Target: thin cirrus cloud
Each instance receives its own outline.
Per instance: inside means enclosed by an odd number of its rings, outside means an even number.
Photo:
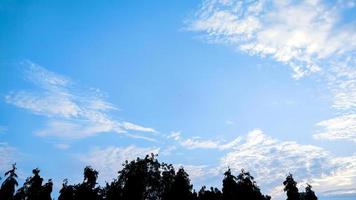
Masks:
[[[128,133],[130,131],[151,132],[155,132],[155,129],[146,127],[129,122],[123,122],[116,120],[109,115],[109,112],[117,109],[114,105],[106,101],[101,93],[96,90],[87,90],[79,89],[69,78],[50,71],[41,66],[29,61],[25,62],[25,78],[36,86],[36,90],[32,91],[27,90],[11,92],[5,96],[5,101],[17,107],[25,109],[35,114],[45,116],[49,119],[43,129],[36,131],[37,136],[53,136],[61,138],[76,139],[92,136],[104,132]],[[135,136],[135,134],[130,133],[130,135]]]
[[[233,140],[229,142],[224,142],[219,140],[205,139],[198,137],[184,138],[181,136],[181,132],[174,131],[169,136],[168,134],[168,139],[172,139],[184,148],[189,149],[211,149],[226,150],[232,148],[237,145],[241,141],[241,137],[238,137]]]
[[[356,141],[356,134],[348,134],[354,131],[355,122],[349,127],[343,126],[339,123],[347,114],[349,119],[356,111],[356,61],[354,57],[356,48],[355,21],[343,19],[344,13],[354,11],[355,7],[354,1],[341,1],[327,2],[320,0],[287,1],[269,0],[246,1],[230,0],[204,0],[192,19],[188,20],[187,27],[189,31],[199,32],[208,43],[223,44],[235,47],[240,51],[248,54],[271,58],[290,67],[293,72],[293,78],[298,79],[312,75],[316,75],[323,81],[333,97],[331,106],[335,109],[336,116],[316,124],[322,130],[315,134],[314,138],[319,139]]]

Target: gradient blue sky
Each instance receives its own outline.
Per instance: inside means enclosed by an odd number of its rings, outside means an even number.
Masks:
[[[43,177],[54,179],[57,192],[64,178],[69,177],[70,184],[81,181],[81,171],[85,165],[91,165],[99,170],[101,183],[115,176],[123,161],[152,152],[159,153],[159,160],[185,166],[196,186],[204,184],[220,187],[223,172],[229,165],[236,173],[242,168],[251,171],[264,192],[276,198],[285,198],[281,186],[283,178],[290,172],[294,173],[301,188],[309,181],[322,199],[353,199],[356,193],[356,85],[355,52],[356,46],[355,1],[235,1],[231,0],[149,1],[27,1],[3,0],[0,4],[0,169],[1,175],[14,161],[18,163],[22,180],[29,175],[32,168],[41,167]]]

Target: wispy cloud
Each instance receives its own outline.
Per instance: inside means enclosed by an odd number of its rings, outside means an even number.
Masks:
[[[356,142],[356,114],[350,114],[348,115],[344,115],[333,118],[328,120],[322,121],[317,124],[318,126],[322,127],[322,131],[314,135],[314,138],[318,139],[335,140],[349,140],[355,142]]]
[[[124,147],[116,147],[110,146],[112,147],[100,148],[96,148],[92,150],[92,151],[85,155],[80,155],[80,160],[86,164],[91,166],[99,170],[100,176],[99,176],[101,181],[111,181],[111,179],[117,177],[117,172],[122,169],[122,165],[126,160],[130,161],[135,159],[138,157],[143,157],[151,153],[155,154],[159,154],[160,149],[156,147],[146,147],[148,148],[132,146]]]
[[[333,118],[319,122],[317,126],[321,128],[314,136],[316,139],[337,140],[345,140],[352,141],[356,143],[356,72],[355,65],[356,67],[356,62],[355,58],[349,57],[346,60],[338,62],[332,62],[332,69],[334,74],[327,77],[329,87],[334,97],[333,102],[333,107],[336,111],[337,115]]]
[[[51,136],[74,139],[92,136],[98,133],[108,132],[125,133],[129,131],[156,132],[153,128],[146,127],[129,122],[119,121],[110,116],[110,112],[118,109],[114,105],[106,101],[104,97],[98,90],[88,89],[82,89],[76,86],[74,82],[69,78],[50,71],[28,60],[25,64],[25,78],[38,87],[33,91],[28,90],[11,92],[5,96],[5,102],[27,110],[35,114],[48,117],[48,121],[43,129],[36,132],[37,136]],[[129,134],[135,136],[135,134]]]
[[[334,123],[343,119],[345,115],[356,113],[356,62],[355,58],[356,37],[354,33],[356,28],[354,19],[344,19],[344,12],[355,11],[355,1],[336,1],[327,3],[321,0],[286,1],[272,0],[243,1],[233,0],[204,0],[193,19],[188,20],[188,30],[199,32],[207,42],[225,44],[235,47],[241,52],[262,57],[268,57],[291,68],[295,79],[299,79],[316,73],[319,79],[323,80],[333,96],[333,107],[339,116],[319,123],[318,126],[322,126],[326,129],[314,136],[319,139],[341,139],[355,141],[355,135],[350,133],[347,127],[336,127],[332,124],[328,125],[327,123]]]
[[[173,132],[167,137],[174,140],[179,143],[182,147],[189,149],[213,149],[224,150],[229,149],[235,146],[241,141],[241,137],[238,137],[233,140],[229,142],[224,142],[219,140],[207,139],[203,139],[199,137],[185,138],[182,137],[180,132]]]

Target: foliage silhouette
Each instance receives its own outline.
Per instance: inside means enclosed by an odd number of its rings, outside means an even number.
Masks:
[[[237,177],[231,174],[231,170],[229,169],[225,172],[225,176],[223,180],[223,187],[222,191],[223,191],[222,199],[225,200],[245,199],[262,200],[269,200],[271,197],[267,195],[266,196],[261,193],[259,188],[254,180],[254,177],[250,175],[250,173],[245,171],[242,169],[240,173]]]
[[[51,178],[50,180],[49,178],[48,182],[43,185],[42,186],[43,178],[41,178],[39,174],[40,170],[37,168],[32,170],[33,176],[27,178],[23,186],[17,190],[16,194],[14,196],[8,197],[6,198],[10,199],[19,200],[52,200],[51,196],[53,185]],[[13,172],[11,173],[15,173],[14,170],[16,170],[15,166],[13,166]]]
[[[316,200],[318,199],[316,195],[315,196],[315,192],[311,189],[312,187],[311,185],[307,184],[307,188],[306,186],[305,191],[304,193],[300,193],[300,199],[303,200]]]
[[[12,200],[15,190],[16,186],[18,186],[17,177],[18,177],[15,171],[16,171],[16,164],[17,163],[13,164],[12,169],[6,172],[5,175],[5,176],[9,175],[8,176],[2,184],[0,190],[0,199],[7,199]]]
[[[297,186],[297,182],[295,181],[294,180],[292,174],[290,174],[285,178],[287,179],[283,182],[284,188],[284,190],[287,194],[287,200],[299,200],[300,195],[299,194]]]
[[[97,183],[99,172],[88,166],[84,168],[83,174],[84,178],[80,184],[69,185],[67,178],[63,182],[62,187],[59,192],[58,200],[271,200],[270,196],[262,194],[253,177],[250,173],[242,169],[238,176],[233,175],[229,168],[225,173],[222,181],[223,185],[221,192],[218,188],[211,187],[208,190],[205,185],[197,192],[193,190],[193,186],[190,181],[188,173],[181,167],[176,172],[172,164],[160,163],[157,159],[157,155],[152,154],[142,158],[138,158],[130,162],[126,161],[115,179],[101,188]],[[51,200],[51,194],[53,186],[52,180],[50,178],[47,183],[43,184],[43,178],[39,175],[40,171],[38,168],[34,169],[31,177],[27,178],[23,185],[15,192],[17,186],[18,186],[16,170],[16,164],[14,164],[11,169],[5,173],[5,179],[1,185],[0,192],[0,200]],[[297,183],[293,178],[292,174],[289,174],[283,183],[285,192],[287,193],[287,200],[318,200],[310,184],[308,184],[304,192],[298,193]]]
[[[210,187],[210,190],[206,190],[206,188],[204,185],[200,190],[197,197],[195,197],[199,200],[222,200],[223,196],[222,192],[217,188]]]

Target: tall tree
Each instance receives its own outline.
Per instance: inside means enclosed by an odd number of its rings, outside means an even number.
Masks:
[[[283,183],[284,187],[284,190],[287,194],[287,200],[299,200],[299,194],[297,186],[297,183],[293,178],[292,174],[289,174],[286,178],[286,179]]]
[[[236,191],[237,187],[236,177],[231,173],[231,169],[230,168],[224,173],[223,186],[222,190],[223,194],[223,200],[235,200],[238,198],[237,189]]]
[[[182,167],[177,172],[174,178],[171,191],[172,200],[179,200],[183,199],[190,200],[193,198],[192,190],[192,186],[193,187],[190,182],[189,176]]]
[[[175,170],[172,164],[168,164],[164,163],[161,166],[162,174],[161,172],[161,177],[162,195],[162,200],[168,200],[172,199],[174,194],[172,193],[173,183],[175,179],[175,174],[176,176]]]
[[[144,199],[145,191],[146,191],[147,179],[148,164],[150,159],[153,161],[154,157],[147,157],[147,155],[145,159],[143,159],[137,158],[136,160],[129,162],[131,163],[126,162],[123,169],[119,172],[119,176],[118,180],[123,187],[122,191],[123,195],[123,200],[140,200]]]
[[[237,177],[237,188],[238,196],[240,199],[253,200],[267,200],[271,198],[262,194],[259,188],[254,180],[254,177],[248,172],[242,169],[240,173]]]

